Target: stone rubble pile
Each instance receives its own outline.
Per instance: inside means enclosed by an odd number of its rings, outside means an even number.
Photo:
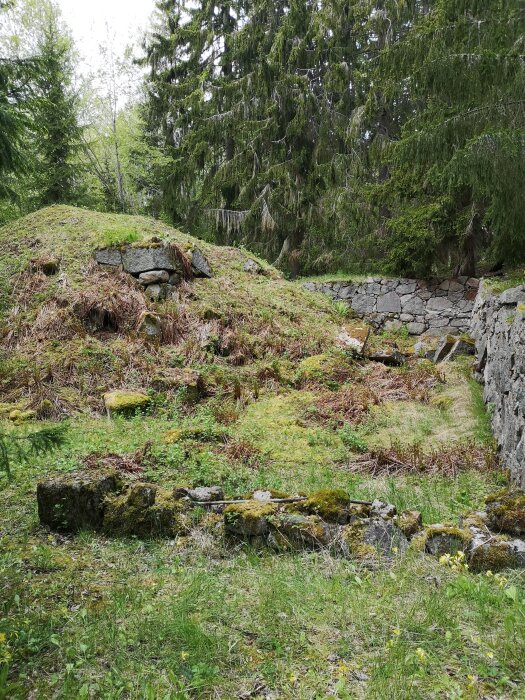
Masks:
[[[306,289],[327,294],[335,300],[347,302],[358,316],[365,318],[377,329],[395,329],[405,324],[412,335],[426,334],[440,336],[449,333],[460,333],[468,329],[479,283],[477,279],[462,276],[454,279],[431,280],[369,278],[362,282],[355,283],[342,281],[326,282],[308,282],[303,285]]]
[[[487,498],[486,511],[465,514],[457,526],[448,524],[423,525],[420,512],[408,510],[398,514],[394,505],[376,500],[372,502],[354,500],[343,490],[323,490],[304,496],[289,496],[279,492],[258,490],[239,500],[225,500],[220,486],[166,489],[154,484],[133,480],[125,480],[114,470],[94,470],[69,474],[39,483],[37,487],[38,512],[41,524],[55,531],[72,534],[84,529],[93,529],[110,536],[130,536],[145,538],[186,536],[196,524],[195,508],[208,510],[207,524],[212,523],[214,534],[229,541],[244,542],[280,551],[314,550],[325,549],[333,554],[363,562],[404,553],[409,546],[435,556],[463,551],[472,571],[497,570],[510,567],[525,567],[525,494],[512,488]]]
[[[202,252],[198,248],[194,248],[191,254],[191,261],[186,259],[184,255],[177,246],[153,240],[146,243],[127,245],[120,247],[107,247],[96,250],[94,254],[95,260],[99,266],[107,268],[120,269],[135,277],[144,288],[146,296],[154,302],[171,298],[175,288],[186,277],[190,268],[193,275],[199,277],[212,277],[212,271],[208,261]]]

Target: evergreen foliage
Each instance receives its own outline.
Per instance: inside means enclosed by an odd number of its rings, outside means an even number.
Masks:
[[[367,256],[382,258],[392,271],[427,275],[442,267],[473,275],[477,256],[486,251],[498,258],[525,253],[522,216],[524,119],[523,54],[524,14],[520,0],[484,2],[362,0],[332,0],[327,2],[247,0],[219,6],[206,0],[190,4],[177,0],[159,2],[156,27],[145,46],[149,69],[147,110],[148,138],[161,147],[170,159],[160,175],[163,211],[172,221],[213,234],[219,242],[242,242],[295,271],[300,267],[325,269]]]
[[[12,463],[25,464],[33,457],[48,454],[64,445],[66,438],[66,427],[62,424],[61,426],[49,427],[25,434],[19,434],[5,431],[0,428],[0,472],[4,472],[9,480],[12,478],[12,474],[11,467]]]

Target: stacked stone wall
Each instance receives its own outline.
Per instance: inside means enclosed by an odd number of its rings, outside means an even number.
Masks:
[[[464,332],[468,330],[479,283],[479,279],[463,277],[452,279],[438,279],[428,280],[369,278],[361,282],[342,281],[308,282],[304,284],[305,288],[327,294],[335,300],[347,302],[355,312],[378,328],[395,328],[405,324],[410,334],[417,335],[425,333],[438,336],[450,333]]]
[[[493,433],[499,446],[503,465],[510,470],[514,481],[525,489],[525,286],[509,289],[500,294],[493,293],[486,285],[482,284],[474,308],[470,332],[476,343],[478,378],[484,383],[484,398],[491,415]]]

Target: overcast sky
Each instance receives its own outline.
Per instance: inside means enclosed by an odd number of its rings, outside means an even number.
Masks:
[[[140,35],[148,26],[148,20],[154,8],[154,0],[56,0],[57,4],[61,7],[63,18],[72,31],[76,48],[90,68],[96,69],[99,65],[98,48],[100,43],[104,42],[107,35],[107,25],[110,32],[115,34],[118,52],[128,44],[138,45]]]

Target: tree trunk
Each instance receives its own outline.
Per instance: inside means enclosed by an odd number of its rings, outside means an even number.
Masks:
[[[474,205],[472,205],[472,215],[466,230],[463,245],[463,255],[461,263],[459,267],[459,274],[465,276],[476,277],[476,250],[483,233],[481,215]]]

